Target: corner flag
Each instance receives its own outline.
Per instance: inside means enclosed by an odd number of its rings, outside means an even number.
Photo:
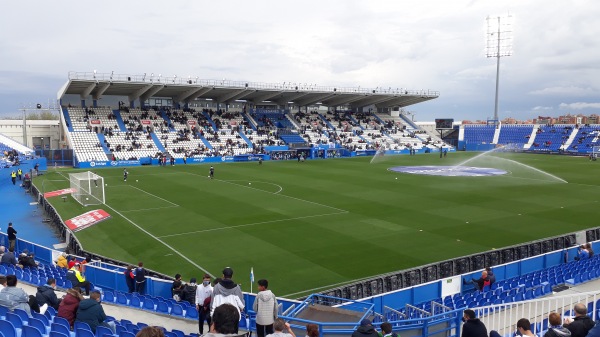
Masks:
[[[253,267],[251,268],[250,277],[250,282],[253,283],[254,281],[254,276]]]

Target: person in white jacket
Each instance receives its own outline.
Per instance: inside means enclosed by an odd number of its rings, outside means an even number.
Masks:
[[[201,285],[197,287],[196,294],[196,304],[199,316],[199,332],[201,336],[204,334],[204,322],[206,321],[210,330],[211,323],[210,308],[210,303],[213,291],[213,288],[211,284],[211,277],[209,274],[205,274]]]
[[[211,301],[211,318],[215,309],[222,304],[227,303],[234,305],[237,309],[241,319],[241,314],[245,307],[244,297],[240,286],[231,279],[233,275],[233,271],[230,267],[226,267],[223,271],[223,277],[219,283],[214,286]]]
[[[268,288],[268,282],[266,279],[262,279],[257,282],[259,291],[256,297],[253,305],[253,309],[256,313],[256,329],[258,337],[265,337],[266,335],[274,333],[273,326],[274,321],[278,318],[278,305],[276,297]]]

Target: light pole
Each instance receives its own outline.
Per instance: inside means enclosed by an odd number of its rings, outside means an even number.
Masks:
[[[486,17],[487,22],[486,43],[486,57],[490,58],[495,57],[497,61],[496,72],[495,104],[494,111],[494,125],[497,126],[499,117],[498,118],[499,82],[500,60],[501,57],[512,55],[513,34],[512,25],[513,27],[514,16],[509,14],[505,16],[498,16],[494,17],[490,16]]]

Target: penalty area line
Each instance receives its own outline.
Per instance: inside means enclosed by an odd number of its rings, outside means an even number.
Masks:
[[[185,235],[202,233],[215,231],[233,229],[244,227],[273,223],[311,218],[334,215],[345,214],[350,213],[346,211],[341,212],[330,213],[291,218],[274,220],[252,223],[225,227],[221,227],[209,229],[187,232],[179,233],[161,236],[157,238],[164,238]]]

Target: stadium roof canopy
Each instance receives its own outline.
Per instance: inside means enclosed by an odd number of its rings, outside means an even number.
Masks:
[[[210,99],[218,103],[229,103],[237,101],[247,101],[259,106],[265,102],[272,102],[282,106],[290,104],[303,107],[318,104],[332,107],[349,105],[356,108],[374,105],[379,108],[398,107],[403,107],[427,101],[439,97],[439,92],[426,90],[411,90],[396,88],[377,88],[373,89],[357,87],[356,88],[310,85],[299,83],[268,83],[222,80],[202,80],[195,78],[164,77],[151,75],[132,75],[108,73],[83,72],[70,72],[68,81],[61,89],[58,94],[59,100],[65,95],[78,95],[83,99],[91,97],[96,100],[104,96],[116,96],[127,97],[130,102],[139,100],[143,102],[150,98],[172,98],[173,102],[188,103],[198,99]]]

